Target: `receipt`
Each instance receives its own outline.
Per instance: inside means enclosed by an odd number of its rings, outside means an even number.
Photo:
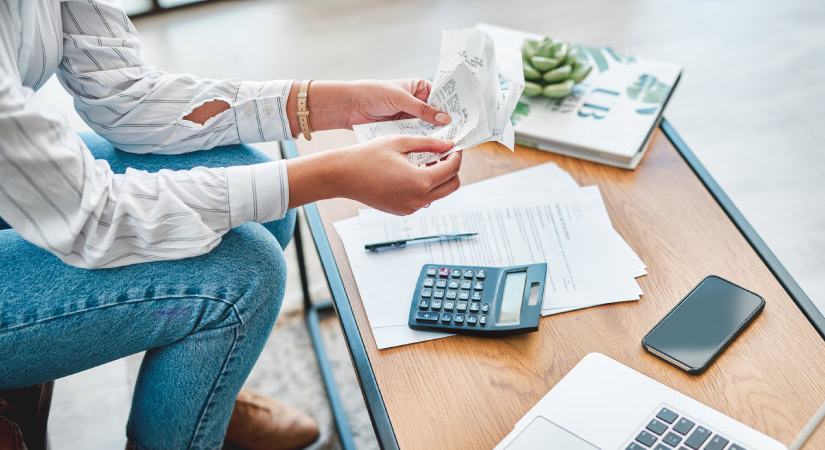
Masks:
[[[487,141],[496,141],[506,145],[512,152],[514,144],[514,131],[510,118],[524,88],[520,51],[495,44],[492,38],[485,32],[475,29],[443,31],[440,59],[429,98],[429,104],[449,114],[452,120],[446,126],[436,126],[417,118],[358,125],[352,127],[359,141],[363,142],[386,135],[418,135],[453,140],[456,144],[450,151],[441,154],[423,153],[411,153],[409,159],[417,164],[430,163],[455,151],[475,146]]]

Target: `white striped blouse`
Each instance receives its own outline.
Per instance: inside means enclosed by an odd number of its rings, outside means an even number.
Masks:
[[[42,247],[71,265],[90,268],[113,267],[149,261],[176,259],[205,254],[217,246],[227,231],[249,221],[266,222],[284,217],[288,203],[287,165],[282,161],[245,166],[212,169],[203,167],[179,171],[164,170],[154,173],[130,169],[124,174],[114,174],[106,161],[96,160],[58,111],[35,100],[33,94],[53,73],[73,96],[76,109],[91,128],[123,150],[131,152],[174,154],[230,144],[292,139],[285,107],[292,81],[253,82],[237,80],[210,80],[186,74],[165,74],[141,59],[138,33],[117,2],[102,0],[0,0],[0,211],[0,216],[28,241]],[[219,98],[232,106],[202,125],[181,119],[199,105]]]

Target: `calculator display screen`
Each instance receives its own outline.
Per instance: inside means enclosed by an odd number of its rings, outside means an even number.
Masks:
[[[527,272],[515,272],[506,274],[499,311],[499,315],[497,325],[517,325],[520,321],[520,315],[527,275]]]

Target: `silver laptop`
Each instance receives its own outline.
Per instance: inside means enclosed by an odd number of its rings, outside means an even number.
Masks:
[[[591,353],[584,358],[516,424],[513,430],[496,446],[496,450],[558,449],[565,450],[771,450],[787,449],[781,443],[705,405],[635,371],[599,353]]]

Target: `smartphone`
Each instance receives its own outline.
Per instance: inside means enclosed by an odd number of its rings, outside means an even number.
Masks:
[[[764,308],[765,302],[763,297],[714,275],[707,277],[671,310],[642,340],[643,349],[690,374],[699,374],[705,371],[710,365]]]

